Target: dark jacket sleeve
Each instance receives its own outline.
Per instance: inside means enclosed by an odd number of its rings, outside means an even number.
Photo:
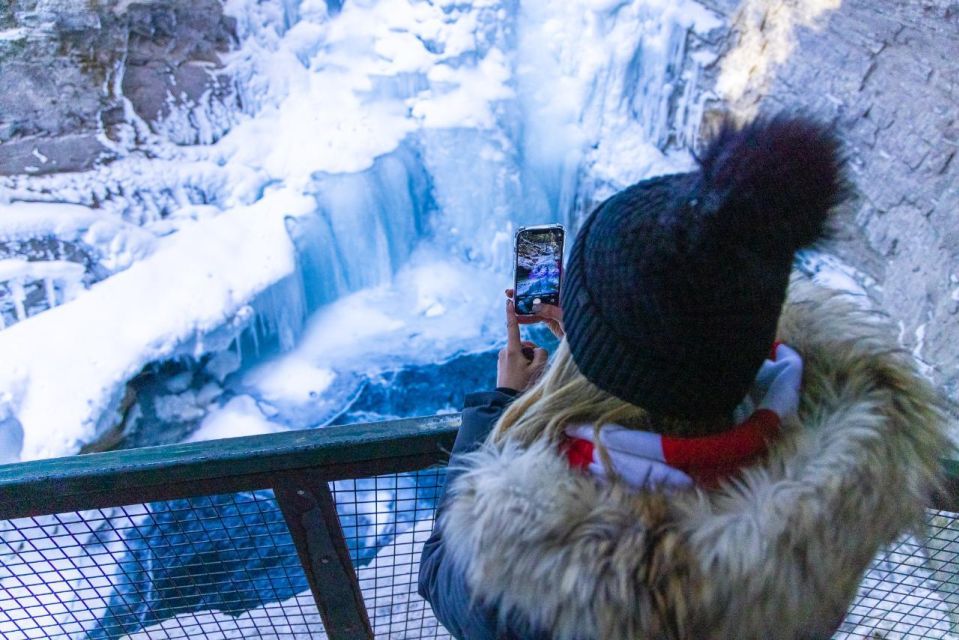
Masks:
[[[431,604],[435,616],[455,638],[466,640],[490,640],[512,636],[497,632],[496,613],[487,607],[472,605],[464,574],[447,559],[441,528],[435,524],[432,535],[424,544],[420,562],[418,593]],[[470,394],[466,399],[460,428],[451,455],[450,464],[455,467],[458,458],[464,454],[473,451],[483,443],[501,414],[517,394],[508,388],[495,391]],[[437,522],[442,511],[444,499],[440,499],[437,515]],[[447,487],[454,478],[454,471],[447,474]]]
[[[477,449],[486,439],[496,422],[513,399],[517,398],[518,392],[507,388],[498,388],[493,391],[468,394],[465,399],[461,423],[451,453],[450,466],[455,468],[459,458],[463,455]],[[447,480],[447,487],[452,479],[449,474]]]

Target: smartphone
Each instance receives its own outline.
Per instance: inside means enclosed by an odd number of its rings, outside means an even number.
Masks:
[[[515,237],[514,286],[514,307],[518,315],[533,315],[533,304],[545,304],[558,305],[563,268],[563,254],[565,230],[561,224],[520,227]]]

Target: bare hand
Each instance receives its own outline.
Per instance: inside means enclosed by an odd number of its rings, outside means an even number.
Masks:
[[[515,312],[512,299],[507,299],[506,307],[507,345],[498,353],[497,376],[497,387],[503,387],[523,392],[533,384],[545,368],[548,354],[546,350],[531,342],[525,342],[521,340],[518,317]],[[524,349],[532,356],[528,358],[524,353]]]
[[[519,324],[533,324],[541,322],[545,323],[550,330],[558,339],[562,339],[565,335],[563,323],[563,316],[561,308],[555,305],[541,304],[535,304],[533,307],[534,314],[530,315],[517,316]],[[506,297],[513,299],[514,289],[506,289]]]

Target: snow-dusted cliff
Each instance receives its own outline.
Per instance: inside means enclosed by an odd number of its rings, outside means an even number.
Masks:
[[[959,8],[953,1],[834,0],[704,0],[707,5],[724,16],[731,29],[716,64],[709,70],[710,85],[726,109],[743,116],[763,111],[797,108],[835,123],[846,144],[857,198],[845,212],[840,231],[827,248],[857,269],[866,288],[902,326],[901,342],[928,365],[928,373],[954,402],[959,402],[959,341],[956,336],[959,313],[959,161],[959,64]]]

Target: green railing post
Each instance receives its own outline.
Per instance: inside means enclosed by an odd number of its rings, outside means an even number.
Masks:
[[[274,487],[274,493],[284,517],[312,592],[329,640],[373,640],[373,635],[360,586],[348,550],[336,510],[333,497],[326,482],[308,474],[298,474],[280,479]]]

